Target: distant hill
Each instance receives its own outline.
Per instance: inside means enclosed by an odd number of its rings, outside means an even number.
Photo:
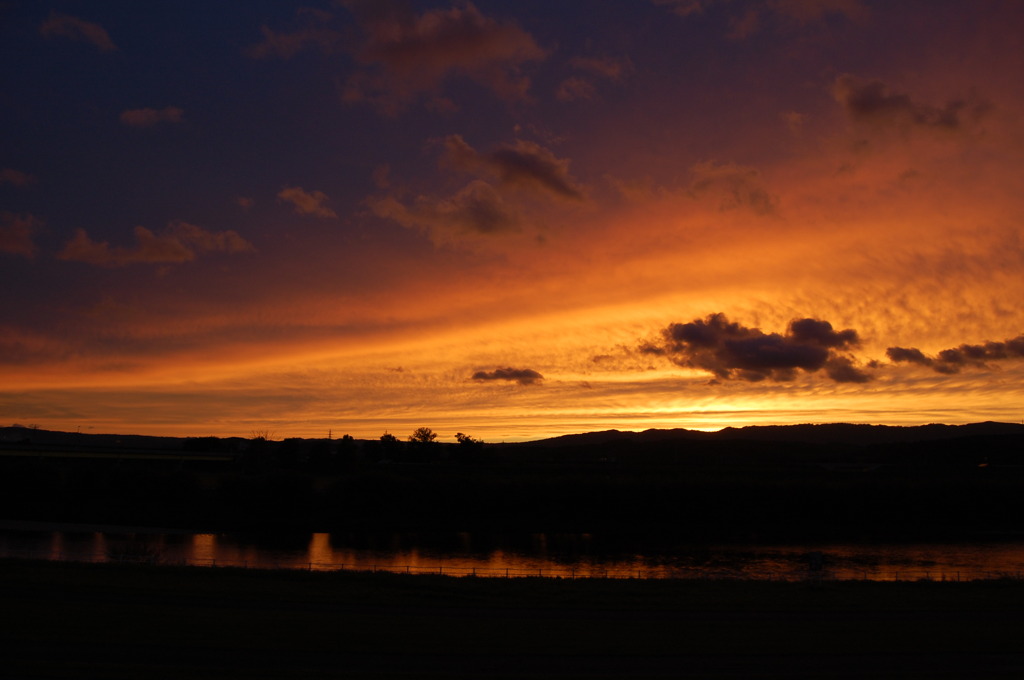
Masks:
[[[180,451],[192,448],[198,443],[217,441],[222,445],[231,442],[243,442],[242,438],[188,437],[179,437],[113,434],[98,434],[56,431],[18,426],[0,428],[0,447],[22,444],[30,444],[35,448],[51,449],[55,448],[86,449],[99,449],[161,451]]]
[[[1012,423],[984,422],[962,425],[931,424],[918,426],[895,426],[837,423],[770,426],[728,427],[716,433],[683,429],[651,429],[640,432],[612,430],[562,436],[529,442],[529,444],[551,447],[567,447],[588,446],[630,441],[641,443],[680,441],[732,441],[864,445],[923,442],[982,436],[1024,435],[1024,425]]]

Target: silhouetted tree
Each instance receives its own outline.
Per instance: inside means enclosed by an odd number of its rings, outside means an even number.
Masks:
[[[397,460],[403,458],[403,446],[401,441],[394,435],[387,432],[380,437],[380,447],[383,460]]]
[[[409,441],[418,444],[429,444],[434,442],[437,437],[437,434],[429,428],[425,427],[419,427],[409,437]]]
[[[467,463],[472,461],[483,447],[484,442],[460,432],[455,435],[458,444],[455,456],[457,461],[461,463]]]

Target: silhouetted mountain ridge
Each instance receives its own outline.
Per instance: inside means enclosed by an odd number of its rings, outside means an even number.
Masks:
[[[731,427],[715,432],[681,429],[650,429],[640,432],[610,430],[561,436],[529,442],[531,444],[549,446],[585,446],[630,441],[643,443],[677,441],[716,441],[781,442],[819,444],[869,445],[934,441],[970,437],[1024,434],[1024,424],[987,421],[962,425],[931,424],[916,426],[894,426],[845,423]]]

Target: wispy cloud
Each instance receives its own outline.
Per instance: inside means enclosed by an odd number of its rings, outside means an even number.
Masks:
[[[365,33],[365,40],[356,51],[356,58],[365,67],[349,79],[343,98],[350,102],[369,102],[390,115],[395,115],[421,94],[436,94],[445,80],[454,75],[464,76],[486,87],[501,97],[510,100],[520,100],[527,96],[531,80],[520,71],[525,63],[545,59],[546,53],[529,34],[512,21],[501,21],[485,16],[470,2],[448,9],[429,10],[419,15],[398,9],[396,5],[368,0],[348,0],[345,4],[356,17]]]
[[[691,170],[692,180],[688,190],[690,195],[695,198],[711,196],[717,199],[720,210],[730,210],[742,207],[750,210],[759,215],[774,215],[777,211],[777,199],[764,186],[760,172],[755,168],[731,164],[719,164],[712,162],[704,162],[695,165]]]
[[[123,124],[135,127],[149,127],[161,123],[178,123],[182,122],[184,112],[181,108],[173,106],[169,106],[162,109],[145,108],[125,110],[120,115],[120,120]]]
[[[421,195],[410,201],[397,194],[370,197],[366,201],[373,214],[396,222],[406,227],[424,229],[436,244],[456,243],[466,236],[490,236],[520,232],[530,205],[537,202],[550,205],[551,201],[567,204],[580,204],[586,200],[585,188],[569,174],[569,161],[555,156],[550,150],[532,142],[518,140],[513,144],[501,145],[489,152],[481,153],[472,147],[459,135],[451,135],[440,141],[442,149],[439,165],[444,169],[470,174],[475,177],[459,190],[448,196]]]
[[[855,21],[862,21],[870,14],[867,6],[860,0],[750,0],[734,3],[729,0],[652,0],[655,4],[669,7],[671,11],[681,17],[694,17],[703,15],[716,7],[725,7],[729,29],[726,36],[734,40],[743,40],[769,27],[804,27],[809,24],[823,22],[830,16],[838,16]]]
[[[848,74],[838,76],[833,85],[833,95],[852,119],[858,122],[879,126],[894,126],[906,129],[918,128],[953,132],[963,130],[975,124],[991,110],[991,104],[975,94],[962,98],[952,99],[939,106],[915,100],[910,94],[894,90],[881,80],[863,78]]]
[[[47,19],[40,27],[41,34],[45,36],[60,36],[88,42],[104,52],[109,52],[117,49],[106,30],[99,24],[58,12],[52,11]]]
[[[36,251],[33,239],[33,234],[42,224],[41,220],[30,214],[16,214],[4,211],[0,213],[0,252],[4,252],[27,257],[32,257]]]
[[[418,227],[426,229],[437,242],[448,242],[461,235],[472,234],[490,235],[519,230],[521,218],[514,206],[508,204],[493,186],[480,180],[474,180],[452,196],[445,198],[419,197],[408,206],[392,196],[367,199],[371,210],[377,216],[393,220],[407,228]]]
[[[177,264],[195,260],[199,255],[218,252],[231,254],[255,251],[254,246],[232,230],[213,232],[183,221],[171,222],[160,234],[141,226],[135,227],[134,234],[136,243],[134,247],[113,247],[107,242],[93,241],[84,229],[79,229],[58,255],[58,259],[82,262],[99,266],[120,266],[139,263],[164,264]]]
[[[337,214],[327,206],[329,199],[327,195],[320,191],[307,191],[299,187],[289,187],[285,186],[277,195],[278,199],[291,204],[296,214],[328,218],[336,218]]]
[[[0,183],[7,183],[16,186],[23,187],[34,183],[36,179],[34,176],[24,172],[9,168],[0,169]]]
[[[621,82],[625,76],[634,67],[628,59],[616,59],[608,57],[574,57],[570,61],[571,67],[582,73],[569,77],[562,81],[556,91],[556,97],[562,101],[572,101],[580,99],[588,100],[593,99],[597,96],[598,86],[598,80]]]
[[[495,177],[503,184],[541,191],[554,198],[581,201],[586,197],[582,186],[572,178],[569,172],[570,160],[557,158],[552,151],[533,142],[518,140],[513,144],[504,144],[487,153],[479,153],[459,135],[451,135],[443,140],[444,154],[441,164],[468,172],[489,174]]]
[[[334,17],[331,13],[311,8],[300,8],[297,13],[302,26],[290,32],[276,31],[265,25],[261,27],[262,41],[249,47],[245,52],[251,57],[259,59],[274,57],[289,59],[301,51],[314,48],[324,54],[330,54],[337,50],[342,42],[344,34],[326,25]]]

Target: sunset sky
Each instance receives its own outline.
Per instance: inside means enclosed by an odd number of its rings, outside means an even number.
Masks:
[[[135,2],[7,0],[0,10],[0,425],[139,434],[300,437],[406,435],[425,425],[450,442],[459,431],[494,443],[605,429],[695,428],[815,422],[903,424],[1022,421],[1024,403],[1024,2],[979,0],[592,0]]]

